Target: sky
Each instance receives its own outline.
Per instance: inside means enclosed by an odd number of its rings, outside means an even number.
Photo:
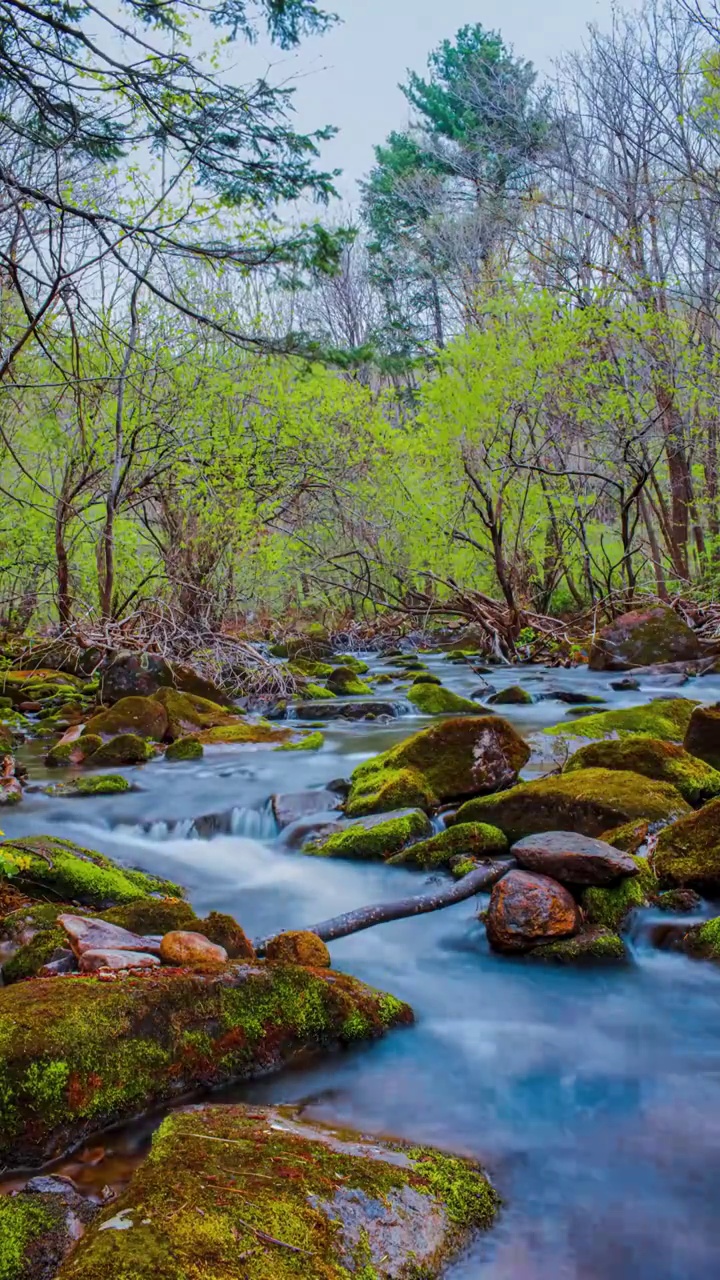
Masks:
[[[263,44],[242,52],[238,68],[246,79],[270,65],[272,81],[289,81],[295,85],[296,126],[304,131],[329,123],[339,127],[339,135],[323,149],[323,164],[345,171],[336,185],[344,201],[353,205],[357,199],[357,181],[372,167],[373,149],[393,129],[405,127],[409,110],[397,84],[405,79],[409,68],[422,73],[431,50],[466,24],[480,23],[487,28],[498,30],[517,55],[533,62],[541,72],[551,74],[556,56],[580,47],[588,23],[609,26],[614,0],[441,0],[329,0],[322,6],[335,11],[344,21],[325,36],[304,41],[298,52],[286,55]],[[641,0],[624,0],[623,8],[638,9]]]

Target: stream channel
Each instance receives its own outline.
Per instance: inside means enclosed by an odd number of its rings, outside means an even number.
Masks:
[[[652,915],[631,922],[632,963],[620,967],[574,969],[492,956],[475,915],[488,899],[478,898],[434,914],[383,925],[331,944],[333,964],[411,1003],[418,1023],[368,1048],[346,1052],[216,1095],[214,1101],[303,1102],[310,1117],[472,1154],[484,1163],[506,1203],[498,1224],[449,1271],[448,1280],[700,1280],[720,1275],[720,968],[651,946]],[[251,937],[306,925],[371,902],[423,892],[428,880],[423,872],[301,856],[278,836],[268,802],[272,792],[295,792],[347,776],[357,764],[431,722],[405,713],[388,723],[329,721],[322,751],[284,753],[233,746],[206,748],[204,760],[184,764],[156,762],[123,771],[139,789],[121,796],[63,799],[29,793],[19,809],[2,813],[7,836],[47,833],[68,838],[184,884],[199,915],[214,909],[232,913]],[[669,690],[660,678],[647,678],[639,692],[613,692],[610,675],[529,667],[494,671],[489,680],[495,689],[518,682],[538,697],[555,688],[604,695],[610,708],[678,694],[710,703],[720,699],[720,676],[710,676]],[[61,1166],[89,1195],[124,1183],[149,1143],[154,1119],[112,1132]],[[524,735],[564,719],[569,708],[559,701],[541,700],[532,705],[499,708]],[[452,689],[468,697],[481,682],[471,670],[431,655],[426,664]],[[34,783],[51,778],[34,746],[23,755]],[[535,756],[523,776],[543,771]]]

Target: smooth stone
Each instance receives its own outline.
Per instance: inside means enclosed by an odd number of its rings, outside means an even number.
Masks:
[[[522,870],[512,870],[493,887],[486,919],[487,936],[492,948],[498,952],[519,953],[529,950],[536,945],[572,936],[579,931],[581,919],[578,906],[569,891],[552,878]]]
[[[160,966],[160,959],[155,955],[134,951],[126,951],[108,948],[90,950],[86,951],[81,955],[79,963],[81,972],[90,973],[105,969],[119,971],[132,968],[151,968]]]
[[[543,700],[556,700],[571,705],[598,705],[605,704],[606,700],[596,695],[586,693],[581,691],[563,690],[552,690],[540,695]]]
[[[79,956],[90,950],[113,950],[160,953],[159,945],[153,943],[151,939],[133,933],[119,926],[97,919],[91,919],[69,914],[60,914],[57,919],[59,924],[67,933],[74,951]]]
[[[333,699],[311,702],[298,703],[294,708],[294,712],[299,720],[330,720],[344,718],[356,720],[386,716],[394,718],[401,714],[401,703],[395,702],[362,700],[348,701]]]
[[[584,886],[605,886],[625,877],[637,876],[638,868],[632,857],[602,840],[573,832],[553,831],[525,837],[513,845],[511,851],[522,869],[550,876],[564,884]]]
[[[213,943],[202,935],[190,931],[178,930],[169,933],[164,936],[160,945],[160,955],[163,963],[179,966],[209,964],[215,966],[224,965],[229,961],[226,949]]]
[[[342,804],[342,796],[329,789],[323,789],[284,794],[274,794],[271,799],[273,813],[279,826],[283,828],[298,820],[318,812],[323,813],[340,809]]]

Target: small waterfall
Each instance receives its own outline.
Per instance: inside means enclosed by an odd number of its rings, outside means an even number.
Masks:
[[[236,806],[227,811],[202,815],[195,818],[156,820],[129,825],[125,823],[115,824],[114,829],[157,842],[197,839],[210,840],[218,836],[240,836],[258,840],[270,840],[276,836],[278,829],[269,799],[261,808]]]

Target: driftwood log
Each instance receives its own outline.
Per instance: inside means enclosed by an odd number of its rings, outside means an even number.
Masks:
[[[516,864],[513,858],[499,858],[482,864],[455,883],[444,883],[432,892],[407,898],[362,907],[311,926],[307,926],[305,931],[314,933],[325,942],[335,940],[383,923],[435,911],[465,900],[477,893],[488,890]],[[264,954],[267,944],[277,935],[273,934],[254,941],[255,950],[260,955]]]

